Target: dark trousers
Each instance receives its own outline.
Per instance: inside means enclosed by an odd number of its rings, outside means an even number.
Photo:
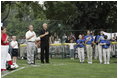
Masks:
[[[44,63],[44,58],[47,64],[48,62],[49,64],[49,45],[44,45],[46,44],[42,45],[41,46],[41,63]]]

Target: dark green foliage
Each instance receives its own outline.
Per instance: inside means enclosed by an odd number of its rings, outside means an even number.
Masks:
[[[58,32],[59,34],[59,31],[64,29],[66,30],[70,29],[72,30],[76,30],[95,29],[112,29],[113,33],[117,31],[117,1],[48,1],[44,2],[44,5],[46,9],[40,5],[38,1],[2,1],[1,4],[1,18],[4,25],[8,27],[9,34],[12,35],[17,34],[15,35],[21,36],[25,33],[29,24],[33,24],[37,33],[39,32],[39,28],[41,29],[43,23],[45,22],[49,23],[50,28],[52,32]],[[61,26],[57,26],[60,25],[61,23]]]

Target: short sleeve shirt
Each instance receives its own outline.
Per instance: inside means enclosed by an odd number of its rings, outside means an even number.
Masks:
[[[28,38],[33,35],[35,36],[26,41],[35,41],[36,39],[36,35],[34,31],[30,32],[32,31],[28,31],[27,33],[26,31],[26,38]]]

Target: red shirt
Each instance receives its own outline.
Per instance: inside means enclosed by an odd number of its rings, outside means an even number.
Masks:
[[[6,42],[7,34],[6,33],[2,33],[1,36],[1,45],[9,45],[9,43],[4,43],[5,40]]]

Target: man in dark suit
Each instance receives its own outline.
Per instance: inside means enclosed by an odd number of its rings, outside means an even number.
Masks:
[[[41,63],[44,63],[44,59],[45,59],[45,62],[48,63],[49,63],[49,39],[50,33],[47,29],[47,27],[48,27],[46,23],[44,23],[43,26],[42,30],[40,31],[41,45],[40,44],[41,48]]]

